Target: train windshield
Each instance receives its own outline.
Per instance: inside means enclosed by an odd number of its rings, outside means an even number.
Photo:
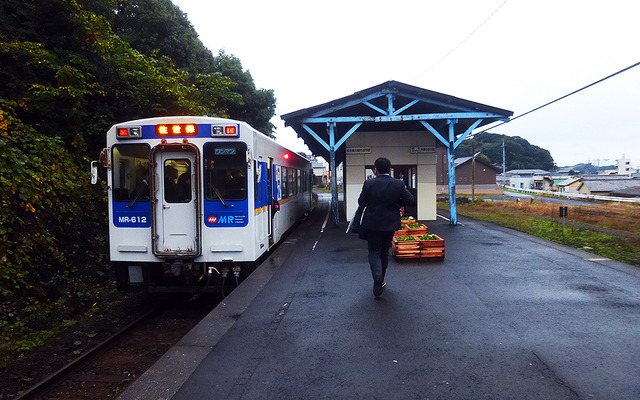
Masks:
[[[247,196],[247,164],[246,153],[247,149],[246,144],[235,142],[215,142],[205,144],[203,149],[204,167],[204,180],[205,198],[209,201],[220,201],[224,204],[228,201],[238,201],[245,200]]]
[[[129,144],[125,145],[117,145],[113,146],[112,169],[113,167],[113,198],[115,201],[128,202],[149,201],[149,159],[150,147],[145,144]]]

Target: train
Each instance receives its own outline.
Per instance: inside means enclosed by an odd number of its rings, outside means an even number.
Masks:
[[[91,165],[92,183],[98,182],[99,166],[105,167],[108,198],[109,238],[109,257],[115,271],[117,288],[123,291],[141,291],[150,293],[207,292],[222,290],[243,280],[295,224],[311,210],[313,169],[309,160],[286,148],[244,122],[230,119],[201,116],[174,116],[133,120],[113,125],[106,134],[106,147]]]

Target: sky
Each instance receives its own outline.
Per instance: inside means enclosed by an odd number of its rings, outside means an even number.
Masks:
[[[226,1],[172,0],[187,16],[205,46],[215,54],[222,50],[239,58],[245,70],[249,70],[258,88],[273,89],[277,100],[276,115],[272,121],[276,126],[277,141],[295,151],[309,151],[291,128],[285,128],[280,115],[320,104],[392,80],[514,112],[515,117],[608,76],[640,61],[640,2],[636,0],[402,0],[389,1],[329,0],[310,2],[295,0],[242,0]],[[634,168],[640,168],[640,70],[638,66],[558,102],[489,131],[495,133],[522,137],[532,144],[549,150],[558,167],[590,162],[594,165],[610,165],[625,156]]]

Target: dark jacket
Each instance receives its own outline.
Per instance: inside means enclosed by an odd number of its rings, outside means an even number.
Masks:
[[[380,175],[375,178],[365,181],[358,200],[359,207],[366,207],[359,233],[360,238],[366,238],[366,230],[379,231],[395,231],[401,228],[401,223],[400,206],[414,205],[415,201],[413,196],[407,189],[403,181],[399,179],[395,179],[388,175]]]

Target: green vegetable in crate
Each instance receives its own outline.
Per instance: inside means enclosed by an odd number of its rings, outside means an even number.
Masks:
[[[416,222],[412,223],[409,223],[407,226],[410,228],[420,228],[423,226],[419,223],[415,223]]]
[[[399,236],[401,237],[397,237],[397,241],[414,241],[417,239],[413,236]]]
[[[437,237],[433,234],[426,234],[419,237],[420,240],[437,240]]]

